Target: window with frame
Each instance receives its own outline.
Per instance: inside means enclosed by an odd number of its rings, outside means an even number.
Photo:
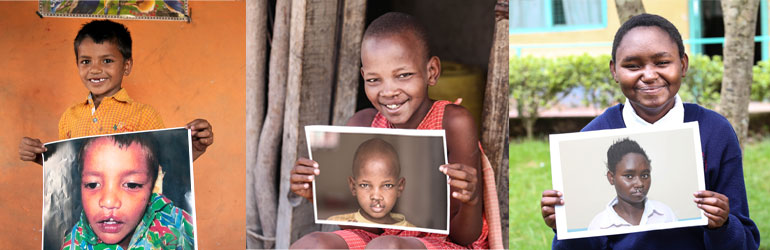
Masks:
[[[509,2],[510,33],[522,33],[551,32],[606,28],[607,24],[607,0],[517,0]]]

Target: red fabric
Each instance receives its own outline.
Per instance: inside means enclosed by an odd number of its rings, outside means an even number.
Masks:
[[[367,244],[373,239],[377,237],[390,235],[402,237],[416,237],[425,245],[427,249],[485,249],[489,248],[487,237],[489,230],[485,216],[483,219],[483,224],[482,231],[478,239],[468,246],[462,246],[452,242],[447,239],[448,235],[432,233],[392,229],[384,229],[383,233],[379,235],[366,231],[358,229],[341,230],[333,232],[342,237],[348,245],[349,249],[364,249]],[[428,113],[423,119],[416,129],[430,130],[443,129],[443,121],[445,106],[452,103],[448,101],[435,101]],[[395,128],[384,116],[377,112],[372,122],[371,127],[384,128]]]
[[[487,240],[488,230],[486,219],[484,218],[483,223],[482,231],[478,239],[469,246],[462,246],[447,240],[447,235],[441,234],[430,233],[392,229],[384,229],[383,233],[378,235],[361,229],[354,229],[340,230],[333,232],[343,238],[347,244],[349,249],[364,249],[369,242],[380,236],[414,237],[421,241],[426,247],[428,249],[488,249],[489,247]]]

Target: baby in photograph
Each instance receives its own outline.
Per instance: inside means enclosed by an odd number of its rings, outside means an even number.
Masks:
[[[676,221],[676,216],[668,206],[658,201],[647,199],[647,194],[650,188],[651,180],[651,162],[646,153],[636,141],[624,138],[611,145],[607,152],[607,178],[610,184],[614,186],[617,194],[601,213],[596,215],[587,229],[592,230],[671,222]]]
[[[357,200],[360,209],[356,212],[331,216],[327,220],[338,221],[383,224],[397,226],[415,227],[406,220],[404,215],[391,212],[405,188],[405,178],[400,176],[400,166],[398,154],[392,145],[382,139],[374,138],[363,142],[356,151],[353,159],[352,176],[348,177],[349,187],[353,195]]]
[[[153,193],[152,189],[158,176],[159,163],[157,155],[157,147],[151,138],[135,134],[127,134],[86,139],[79,153],[78,165],[81,178],[81,200],[83,209],[79,220],[65,237],[62,249],[194,249],[192,218],[183,210],[173,205],[172,201],[159,193]]]

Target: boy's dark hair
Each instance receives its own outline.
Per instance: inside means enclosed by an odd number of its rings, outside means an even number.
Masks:
[[[107,139],[112,140],[113,143],[121,149],[131,146],[133,144],[141,145],[146,151],[145,159],[148,165],[150,176],[152,180],[152,185],[154,185],[159,168],[159,161],[157,156],[158,152],[157,142],[155,141],[154,137],[141,136],[138,134],[125,134],[121,135],[113,135],[102,137],[94,137],[85,139],[78,153],[78,172],[82,174],[84,166],[84,159],[85,153],[93,142],[99,139]]]
[[[379,155],[383,155],[387,156],[392,160],[395,165],[395,175],[396,177],[400,176],[400,161],[397,152],[393,146],[389,143],[379,138],[374,138],[366,141],[360,144],[354,155],[352,173],[353,177],[356,178],[359,174],[362,163],[366,160],[374,156]]]
[[[400,35],[406,32],[411,32],[414,37],[420,45],[425,53],[424,58],[427,59],[432,56],[427,33],[423,25],[414,17],[405,13],[395,12],[389,12],[373,20],[366,29],[363,36],[363,40],[373,37]]]
[[[679,57],[684,58],[684,45],[680,34],[677,28],[668,20],[658,15],[644,13],[632,17],[619,28],[615,35],[612,47],[612,60],[615,61],[616,50],[624,36],[633,28],[641,26],[652,26],[657,27],[667,33],[673,42],[677,45],[679,52]]]
[[[614,174],[616,169],[616,165],[620,162],[625,155],[631,153],[636,153],[642,155],[649,164],[651,162],[646,153],[640,146],[636,141],[631,140],[627,138],[624,138],[620,140],[613,143],[610,147],[607,152],[607,169]]]
[[[83,26],[79,31],[74,41],[74,47],[76,58],[79,56],[78,47],[85,38],[90,37],[95,43],[100,44],[106,41],[110,42],[116,45],[118,49],[124,58],[125,59],[132,59],[132,42],[130,33],[126,27],[119,23],[108,20],[95,20],[83,25]]]

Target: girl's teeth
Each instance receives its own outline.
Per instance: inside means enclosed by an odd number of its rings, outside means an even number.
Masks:
[[[386,105],[387,108],[391,109],[395,109],[399,107],[401,105],[395,104],[389,104],[391,105]]]

